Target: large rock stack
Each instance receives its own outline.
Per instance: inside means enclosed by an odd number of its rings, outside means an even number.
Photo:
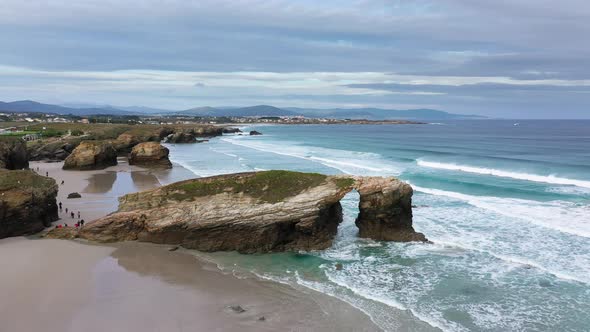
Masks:
[[[117,165],[117,152],[111,143],[106,141],[82,141],[65,160],[63,167],[66,170],[84,170],[103,169],[107,167]]]
[[[168,158],[169,154],[169,149],[156,142],[146,142],[135,145],[129,155],[129,165],[137,165],[158,167],[171,168],[172,164]]]
[[[32,234],[42,230],[58,219],[58,208],[56,202],[58,187],[55,181],[51,178],[41,176],[30,170],[16,170],[12,171],[4,170],[0,170],[0,238]]]
[[[359,236],[365,238],[369,238],[377,240],[403,242],[414,241],[426,241],[425,236],[421,233],[415,232],[412,225],[412,200],[413,191],[412,187],[408,184],[393,178],[365,177],[359,177],[356,182],[355,187],[360,194],[359,213],[355,223],[359,229]]]
[[[28,168],[29,164],[27,156],[26,142],[21,139],[17,137],[0,137],[0,168],[11,169],[11,170]]]

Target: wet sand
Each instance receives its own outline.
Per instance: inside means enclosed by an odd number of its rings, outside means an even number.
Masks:
[[[80,171],[62,170],[63,162],[31,162],[29,167],[44,176],[47,174],[55,179],[59,186],[57,201],[62,203],[63,209],[58,215],[61,219],[58,223],[71,225],[77,221],[77,211],[81,212],[81,218],[87,222],[103,216],[116,210],[118,205],[118,197],[128,193],[150,189],[165,184],[192,177],[187,170],[178,167],[169,170],[157,169],[151,170],[129,165],[126,158],[119,158],[119,164],[104,170]],[[83,198],[73,199],[67,199],[68,193],[79,192]],[[70,210],[76,214],[73,220],[69,214]],[[65,212],[66,207],[69,213]]]
[[[290,286],[262,280],[254,277],[240,278],[222,273],[216,266],[200,260],[186,250],[168,251],[169,247],[144,243],[123,243],[107,246],[71,241],[17,237],[0,240],[0,330],[5,331],[264,331],[375,331],[379,330],[364,313],[339,300],[317,292],[296,290]],[[61,184],[58,201],[76,212],[80,210],[83,218],[88,221],[116,210],[117,196],[185,178],[190,174],[179,168],[171,171],[151,171],[130,166],[125,163],[100,171],[61,171],[61,163],[31,163],[31,168],[39,167],[42,175],[47,172]],[[65,199],[69,192],[82,193],[81,199]],[[63,212],[59,224],[73,220]],[[240,306],[246,311],[239,313],[229,307]]]

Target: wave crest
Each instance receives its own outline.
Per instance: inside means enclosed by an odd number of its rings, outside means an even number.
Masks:
[[[571,179],[549,175],[540,175],[525,173],[500,170],[495,169],[463,165],[434,162],[421,160],[417,160],[417,165],[430,168],[464,172],[477,174],[488,175],[527,181],[538,182],[561,185],[570,185],[579,187],[590,188],[590,181]]]

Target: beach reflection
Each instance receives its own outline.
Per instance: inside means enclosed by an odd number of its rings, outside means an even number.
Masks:
[[[112,171],[108,171],[103,173],[92,174],[88,181],[88,185],[84,188],[83,192],[88,193],[92,193],[101,194],[106,193],[112,190],[114,184],[117,179],[117,172]]]

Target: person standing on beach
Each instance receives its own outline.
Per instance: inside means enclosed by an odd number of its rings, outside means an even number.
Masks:
[[[61,213],[62,210],[62,202],[59,202],[59,209]]]
[[[75,215],[73,211],[71,213],[71,218],[74,219],[75,217]]]
[[[77,214],[78,218],[79,220],[80,218],[80,212],[79,210]]]
[[[46,172],[46,177],[48,177],[48,172]]]

